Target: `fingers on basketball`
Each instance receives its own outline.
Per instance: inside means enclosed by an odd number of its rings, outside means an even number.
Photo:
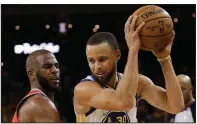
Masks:
[[[130,27],[130,33],[134,32],[137,19],[137,16],[134,16],[131,23],[129,29]]]
[[[170,47],[172,47],[175,36],[175,31],[173,29],[172,33],[172,37],[168,45],[168,47],[172,48]]]
[[[145,22],[142,22],[137,28],[136,30],[138,34],[139,33],[141,29],[142,29],[145,24]]]
[[[125,33],[125,34],[129,32],[130,31],[129,27],[132,19],[133,18],[132,14],[127,20],[125,24],[125,31],[124,29]]]

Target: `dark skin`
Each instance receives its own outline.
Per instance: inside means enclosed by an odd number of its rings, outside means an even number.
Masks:
[[[47,54],[42,54],[37,56],[33,58],[31,58],[30,64],[27,64],[27,69],[28,75],[30,80],[31,88],[36,88],[42,91],[46,94],[49,99],[48,99],[44,96],[40,94],[37,94],[27,99],[18,110],[18,114],[19,122],[34,122],[32,123],[39,122],[60,122],[60,119],[59,114],[53,102],[54,102],[54,93],[58,88],[59,90],[59,77],[60,73],[59,69],[59,65],[55,57],[52,53],[45,53]]]
[[[185,107],[186,108],[190,106],[193,101],[194,103],[195,99],[193,98],[192,89],[193,91],[191,80],[189,76],[182,74],[178,75],[177,77],[180,83],[182,92],[183,94],[184,101]]]

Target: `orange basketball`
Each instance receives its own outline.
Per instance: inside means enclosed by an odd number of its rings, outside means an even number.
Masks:
[[[141,42],[141,49],[144,50],[151,51],[149,50],[159,49],[163,48],[169,43],[172,36],[173,24],[171,17],[167,11],[162,8],[158,6],[152,5],[146,5],[148,6],[144,6],[136,10],[133,14],[138,16],[138,18],[136,22],[136,27],[140,25],[142,22],[146,22],[144,26],[139,33]]]

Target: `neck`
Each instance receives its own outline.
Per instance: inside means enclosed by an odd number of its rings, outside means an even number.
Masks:
[[[185,104],[185,108],[188,108],[191,104],[191,103],[195,101],[195,100],[192,95],[191,93],[188,98],[187,96],[187,99],[184,100]]]
[[[54,101],[54,92],[48,92],[48,94],[46,94],[53,103]]]
[[[38,89],[44,93],[53,103],[54,101],[54,92],[48,92],[41,87],[38,82],[31,83],[32,85],[31,86],[31,90],[34,89]],[[35,85],[33,85],[34,83]],[[36,84],[37,84],[38,85],[36,85]]]
[[[114,89],[115,89],[118,82],[117,71],[115,71],[111,79],[108,84],[108,86]]]

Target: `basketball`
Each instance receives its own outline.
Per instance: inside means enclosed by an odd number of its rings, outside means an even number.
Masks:
[[[145,24],[143,28],[141,30],[139,34],[141,42],[141,49],[144,50],[149,51],[157,49],[161,49],[167,46],[173,34],[172,35],[173,26],[173,22],[168,12],[162,8],[158,6],[152,5],[146,5],[148,6],[144,6],[136,10],[133,14],[135,17],[135,15],[138,16],[136,23],[136,28],[143,22],[145,22]]]

